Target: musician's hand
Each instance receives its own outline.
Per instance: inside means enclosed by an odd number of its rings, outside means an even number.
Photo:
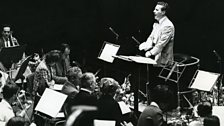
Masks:
[[[53,89],[55,84],[55,81],[54,80],[48,81],[49,80],[46,81],[48,86],[49,86],[49,88]]]
[[[33,121],[29,126],[37,126]]]
[[[148,57],[152,56],[151,52],[149,51],[148,50],[145,54],[146,57]]]
[[[142,50],[146,51],[154,47],[149,43],[147,42],[143,42],[143,43],[139,45],[139,50],[141,51]]]

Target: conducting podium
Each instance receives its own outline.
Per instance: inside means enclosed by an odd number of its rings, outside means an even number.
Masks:
[[[117,55],[117,53],[120,47],[120,45],[110,43],[105,41],[106,42],[104,42],[99,54],[98,59],[102,60],[109,63],[113,63],[113,62],[115,58],[121,60],[126,61],[131,63],[140,64],[144,64],[148,66],[148,65],[153,64],[153,65],[157,64],[156,61],[150,58],[148,58],[140,56],[129,56],[121,55]],[[140,71],[137,73],[139,73],[138,80],[138,84],[135,85],[134,92],[134,110],[136,114],[138,111],[138,96],[140,81]],[[149,73],[149,69],[147,69],[147,74]],[[147,77],[148,81],[150,80]],[[148,92],[147,89],[146,92]]]
[[[115,58],[126,61],[131,62],[138,64],[143,64],[147,65],[147,78],[146,89],[146,93],[147,101],[149,101],[149,91],[147,87],[149,86],[147,86],[149,83],[149,69],[148,65],[155,65],[157,64],[156,61],[150,58],[139,56],[129,56],[119,55],[115,55],[117,56],[112,56]],[[139,82],[136,86],[135,84],[134,95],[134,111],[137,112],[138,112],[138,96],[140,81],[140,71],[138,72],[139,76],[138,78]]]

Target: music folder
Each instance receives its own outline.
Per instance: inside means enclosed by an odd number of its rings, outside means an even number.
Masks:
[[[19,69],[14,81],[18,81],[17,80],[22,78],[24,73],[26,70],[29,62],[32,57],[30,56],[26,57],[26,58],[22,63]]]
[[[37,105],[35,109],[35,111],[38,111],[50,116],[50,117],[55,118],[56,118],[64,103],[67,97],[68,96],[57,91],[51,90],[53,89],[46,88]]]
[[[21,60],[22,57],[24,52],[25,52],[26,46],[27,45],[20,45],[22,46],[18,46],[6,48],[2,48],[0,52],[0,60],[4,65],[4,66],[8,68],[11,67],[12,62],[13,63],[17,63],[20,59]]]
[[[99,54],[98,59],[104,60],[105,61],[111,63],[114,61],[114,57],[112,56],[116,56],[117,53],[120,47],[120,45],[113,44],[105,41],[103,45]]]
[[[211,91],[213,86],[216,84],[217,80],[220,75],[221,74],[210,72],[209,72],[201,70],[197,70],[196,73],[197,71],[196,75],[196,79],[195,77],[194,80],[190,87],[191,88],[200,90],[205,91]]]
[[[143,64],[151,64],[155,65],[158,63],[156,61],[152,59],[147,57],[137,56],[131,56],[117,55],[118,56],[113,56],[113,57],[124,60],[129,61],[130,61]]]

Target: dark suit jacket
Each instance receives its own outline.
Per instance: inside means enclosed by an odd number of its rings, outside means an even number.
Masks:
[[[138,125],[136,126],[162,126],[164,122],[162,112],[159,108],[152,105],[148,105],[150,106],[147,106],[141,114],[138,121]]]
[[[74,95],[74,94],[69,95],[67,101],[66,100],[67,104],[67,108],[66,106],[67,110],[68,116],[70,115],[72,111],[71,110],[72,107],[78,105],[83,105],[96,106],[97,104],[97,98],[89,93],[89,92],[82,90],[81,89],[79,93]],[[96,112],[90,111],[92,112],[83,112],[79,117],[75,123],[76,126],[93,126],[93,120],[94,120],[96,116]]]
[[[107,95],[103,95],[98,101],[97,106],[98,107],[97,118],[103,120],[114,120],[116,121],[116,125],[120,125],[120,124],[122,117],[122,113],[118,103],[114,100],[112,96]]]
[[[5,47],[5,44],[3,38],[1,36],[0,41],[0,49]]]

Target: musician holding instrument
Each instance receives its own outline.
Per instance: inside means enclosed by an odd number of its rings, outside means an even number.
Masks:
[[[9,26],[5,26],[4,28],[3,26],[2,37],[0,39],[0,48],[4,48],[2,47],[7,48],[12,47],[19,46],[19,44],[16,38],[12,36],[12,33],[14,32],[12,32],[10,27]]]
[[[3,87],[3,98],[1,102],[0,103],[0,125],[3,125],[7,123],[9,119],[15,116],[16,114],[14,113],[16,113],[13,109],[13,102],[14,104],[17,100],[17,95],[16,97],[18,90],[19,92],[19,88],[14,82],[10,81]],[[17,116],[24,116],[24,111],[20,113],[17,113]]]

